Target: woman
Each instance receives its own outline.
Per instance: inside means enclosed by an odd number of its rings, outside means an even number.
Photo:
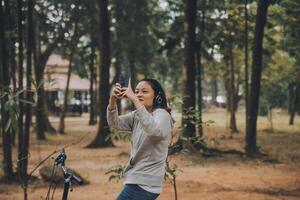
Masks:
[[[165,173],[165,162],[168,152],[168,147],[171,137],[173,123],[171,115],[167,110],[167,103],[166,96],[159,82],[153,79],[144,79],[138,83],[135,89],[135,92],[132,91],[130,81],[129,82],[128,88],[122,88],[120,84],[117,83],[111,94],[107,112],[107,118],[110,128],[119,130],[132,132],[131,141],[132,146],[130,159],[124,171],[125,185],[117,200],[153,200],[158,197],[162,190],[162,186]],[[127,98],[133,102],[136,110],[128,114],[119,116],[116,107],[117,100],[122,98]]]

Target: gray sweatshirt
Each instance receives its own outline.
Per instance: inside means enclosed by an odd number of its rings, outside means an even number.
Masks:
[[[165,109],[157,109],[150,113],[149,113],[144,106],[126,115],[118,116],[117,109],[111,111],[107,108],[107,118],[110,128],[123,131],[128,131],[132,132],[131,141],[131,146],[132,144],[130,159],[124,171],[125,184],[140,184],[140,185],[161,187],[162,185],[165,172],[165,162],[168,152],[168,146],[170,142],[173,123],[171,116]]]

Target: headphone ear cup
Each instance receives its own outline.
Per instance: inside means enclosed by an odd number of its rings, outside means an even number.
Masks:
[[[156,104],[161,104],[162,102],[162,96],[161,98],[160,94],[158,94],[155,99]]]

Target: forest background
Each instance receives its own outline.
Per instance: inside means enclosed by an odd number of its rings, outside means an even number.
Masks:
[[[184,1],[168,0],[134,0],[130,1],[114,0],[64,0],[0,0],[0,39],[1,139],[1,183],[0,199],[35,199],[46,196],[47,186],[37,169],[53,162],[50,158],[64,147],[70,150],[70,165],[84,174],[91,183],[82,188],[91,192],[73,195],[72,199],[94,199],[97,195],[104,199],[114,199],[122,187],[120,182],[107,184],[110,175],[105,173],[117,165],[125,164],[130,147],[128,136],[121,133],[110,133],[105,116],[111,87],[119,78],[121,74],[129,74],[134,86],[141,78],[155,78],[160,81],[167,92],[175,123],[173,142],[170,146],[170,159],[167,163],[171,186],[166,184],[166,191],[162,193],[160,199],[191,199],[203,194],[208,199],[232,199],[237,196],[241,199],[296,199],[300,197],[299,160],[300,125],[296,119],[300,112],[300,14],[300,2],[289,0],[259,0],[255,1],[217,0],[188,0]],[[49,106],[49,91],[45,89],[46,82],[52,83],[51,77],[45,80],[45,68],[51,55],[59,55],[68,61],[65,87],[62,91],[64,97],[58,113],[52,112]],[[76,117],[70,110],[70,97],[75,94],[70,90],[71,73],[89,80],[89,102],[85,111]],[[125,113],[129,110],[119,103],[119,110]],[[95,177],[93,169],[99,178]],[[101,187],[105,189],[97,191]]]

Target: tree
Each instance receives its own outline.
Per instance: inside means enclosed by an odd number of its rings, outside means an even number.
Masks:
[[[248,66],[243,63],[242,57],[246,55],[241,54],[242,49],[244,45],[245,40],[244,39],[245,37],[243,33],[244,29],[244,17],[241,15],[244,14],[244,6],[238,2],[234,2],[229,4],[228,9],[228,15],[229,23],[228,21],[229,30],[227,34],[226,27],[223,29],[225,36],[227,42],[225,42],[225,51],[224,56],[228,58],[228,62],[227,60],[229,70],[228,72],[229,78],[228,76],[229,83],[227,89],[228,102],[228,106],[230,113],[230,129],[231,133],[237,133],[238,131],[236,120],[236,112],[238,109],[238,104],[241,98],[239,94],[240,85],[242,84],[242,69],[241,71],[243,65]],[[245,71],[245,81],[247,80],[248,74],[246,78],[247,71]],[[248,18],[247,23],[248,25]]]
[[[77,10],[74,6],[73,1],[67,0],[62,3],[57,1],[47,2],[38,0],[40,1],[36,1],[34,13],[35,35],[35,42],[36,52],[34,70],[35,68],[35,76],[37,87],[38,85],[37,92],[38,95],[36,111],[37,127],[37,139],[45,139],[45,132],[56,132],[56,131],[51,124],[48,118],[45,102],[44,75],[44,70],[48,59],[53,52],[58,49],[62,42],[67,38],[68,32],[74,20],[75,15],[80,14],[73,12]],[[50,16],[56,18],[60,22],[53,21]],[[57,12],[58,9],[64,12]]]
[[[17,4],[18,14],[18,41],[19,45],[18,52],[18,87],[19,91],[24,91],[23,90],[23,70],[24,54],[24,50],[23,46],[24,40],[23,34],[24,30],[22,23],[24,20],[24,16],[23,12],[24,4],[22,0],[18,0]],[[18,131],[18,172],[21,178],[21,167],[22,153],[22,149],[24,133],[24,118],[23,120],[24,112],[24,106],[23,102],[20,101],[20,99],[24,99],[24,93],[22,92],[19,96],[19,110]]]
[[[92,4],[89,3],[87,6],[87,10],[92,12],[89,13],[89,18],[90,26],[88,27],[90,31],[90,47],[91,49],[89,58],[90,60],[89,66],[90,74],[90,101],[91,99],[90,108],[90,114],[89,125],[93,125],[97,123],[97,118],[96,105],[96,94],[94,86],[96,83],[97,72],[95,66],[96,68],[96,63],[97,59],[96,50],[98,40],[97,35],[99,26],[98,28],[94,28],[94,24],[97,24],[98,20],[97,21],[98,14],[97,16],[98,11],[98,7],[96,7]]]
[[[6,32],[7,36],[5,36],[7,41],[6,43],[7,49],[8,52],[6,52],[7,56],[7,62],[9,66],[10,81],[12,86],[12,91],[16,92],[16,50],[15,43],[16,45],[17,35],[15,30],[16,24],[16,19],[15,21],[16,15],[15,9],[16,5],[16,1],[12,1],[4,0],[5,4],[5,20]],[[11,137],[11,141],[12,145],[15,145],[15,136],[16,132],[12,131],[10,134]]]
[[[32,102],[32,93],[31,89],[32,79],[32,61],[33,51],[32,53],[33,47],[33,13],[34,5],[33,0],[28,0],[27,3],[27,9],[28,7],[27,16],[27,42],[26,55],[27,59],[26,68],[26,99],[28,102]],[[27,200],[27,196],[28,176],[27,172],[28,166],[28,161],[29,143],[30,135],[31,111],[31,104],[26,104],[25,107],[25,124],[24,135],[22,139],[23,143],[22,144],[22,148],[21,152],[22,152],[21,158],[22,158],[20,162],[21,170],[20,168],[21,174],[21,180],[23,181],[24,195],[24,200]]]
[[[189,110],[195,107],[195,31],[196,11],[197,7],[196,6],[197,0],[185,0],[186,5],[185,9],[184,28],[184,44],[183,63],[182,67],[183,87],[183,96],[182,113],[182,117],[183,136],[188,137],[195,137],[195,126],[194,122],[195,120],[193,116],[189,115]]]
[[[290,80],[293,75],[293,63],[286,52],[282,51],[277,49],[274,53],[271,58],[266,64],[265,68],[263,69],[262,76],[261,97],[260,105],[265,101],[265,105],[261,105],[268,108],[268,117],[270,124],[270,131],[273,132],[272,109],[277,107],[278,108],[284,108],[286,105],[286,101],[288,93],[287,93]],[[267,45],[266,48],[270,48]]]
[[[199,40],[195,43],[196,49],[196,78],[197,94],[194,94],[197,96],[198,118],[197,123],[198,135],[202,137],[203,136],[202,117],[202,97],[203,99],[202,90],[202,84],[203,74],[202,76],[203,71],[202,58],[202,53],[205,29],[206,7],[206,0],[202,3],[201,9],[200,22],[200,29],[197,40]]]
[[[96,137],[88,147],[103,147],[114,146],[110,137],[108,140],[108,136],[110,133],[106,117],[106,112],[107,106],[109,102],[109,93],[110,89],[109,84],[109,70],[111,62],[110,59],[110,36],[109,25],[108,4],[108,0],[99,0],[100,24],[100,62],[99,69],[100,73],[99,90],[99,105],[100,109],[98,130]]]
[[[65,38],[65,34],[70,28],[74,19],[75,15],[80,14],[73,11],[77,8],[69,9],[72,4],[72,1],[64,1],[64,4],[57,2],[51,2],[53,6],[45,5],[45,1],[39,1],[35,6],[40,9],[35,11],[34,23],[38,29],[43,29],[43,31],[36,32],[35,37],[35,42],[37,50],[36,54],[35,63],[35,74],[37,89],[37,95],[38,95],[36,112],[37,128],[37,139],[45,139],[45,132],[57,132],[51,125],[46,112],[45,98],[44,81],[44,71],[47,60],[59,44],[63,42]],[[57,16],[61,23],[56,23],[49,19],[49,14],[56,16],[56,10],[52,8],[65,11]],[[65,10],[71,11],[66,13]],[[43,47],[44,51],[42,51],[41,46]]]
[[[94,84],[96,76],[95,67],[96,54],[94,37],[93,32],[92,30],[91,32],[91,46],[90,63],[90,100],[90,112],[89,125],[94,125],[97,121],[97,119],[95,113],[95,99]]]
[[[112,45],[117,48],[112,48],[112,56],[116,59],[117,63],[116,67],[121,66],[126,66],[119,70],[121,71],[125,71],[125,73],[130,74],[133,87],[137,81],[137,77],[138,73],[144,75],[144,77],[149,75],[149,71],[147,67],[151,61],[155,52],[155,47],[157,42],[154,38],[153,34],[151,34],[152,27],[152,19],[151,8],[155,6],[156,2],[151,0],[133,0],[129,2],[120,0],[113,0],[111,5],[112,7]]]
[[[264,29],[267,19],[267,12],[270,2],[263,0],[259,0],[258,2],[255,28],[253,45],[252,64],[252,69],[251,82],[249,98],[249,111],[247,119],[246,142],[246,154],[249,156],[253,156],[258,153],[258,149],[256,143],[256,129],[257,121],[258,109],[260,90],[260,86],[262,66],[262,55],[263,45]]]
[[[225,3],[221,5],[217,4],[215,8],[211,8],[213,13],[210,17],[214,19],[207,27],[210,34],[209,39],[210,37],[209,43],[211,43],[210,47],[214,53],[209,53],[213,56],[212,60],[221,60],[225,68],[221,69],[219,74],[223,76],[225,89],[227,98],[227,109],[230,114],[230,123],[229,127],[232,134],[238,132],[236,121],[236,112],[238,108],[238,104],[240,100],[239,90],[242,83],[242,71],[241,69],[243,65],[241,59],[243,55],[240,53],[244,44],[244,35],[242,34],[244,30],[244,17],[242,16],[243,10],[243,6],[240,2],[232,1],[225,1]],[[215,66],[213,66],[211,70],[209,69],[205,70],[210,72],[210,76],[213,76],[214,79],[217,73],[218,74]],[[222,58],[218,58],[221,54]],[[223,65],[218,65],[216,66],[220,67]]]
[[[248,114],[249,110],[248,105],[249,97],[248,93],[249,89],[249,85],[248,80],[249,82],[249,64],[248,59],[249,61],[248,41],[249,41],[248,36],[248,4],[248,0],[246,0],[244,5],[245,15],[245,50],[244,49],[245,53],[245,81],[244,79],[245,85],[245,105],[245,121],[247,121]],[[246,123],[245,131],[246,129],[247,131],[247,127],[248,123]]]
[[[292,103],[292,107],[291,111],[290,116],[289,124],[292,125],[294,124],[294,118],[296,114],[296,111],[300,103],[299,104],[300,100],[300,82],[296,85],[294,97],[294,101]]]
[[[284,36],[283,49],[288,52],[291,58],[295,59],[294,69],[293,77],[292,75],[292,80],[289,87],[291,92],[290,101],[289,105],[290,117],[289,123],[290,125],[294,124],[294,119],[296,112],[297,108],[299,108],[300,102],[300,45],[299,35],[300,27],[300,20],[299,13],[300,5],[299,1],[287,0],[282,0],[280,5],[283,7],[284,11],[282,22],[284,25]]]
[[[233,133],[237,133],[238,131],[236,123],[236,118],[235,114],[237,110],[238,94],[238,86],[235,86],[235,71],[236,69],[235,62],[233,54],[233,50],[231,47],[229,51],[230,67],[229,72],[230,76],[229,80],[229,96],[230,102],[229,100],[230,120],[230,132]]]
[[[3,161],[4,175],[8,181],[14,179],[12,164],[12,157],[11,138],[11,134],[10,129],[6,128],[6,126],[9,122],[9,113],[6,109],[6,103],[8,98],[7,93],[9,89],[10,83],[10,74],[9,70],[10,70],[9,60],[7,54],[9,52],[8,45],[9,40],[8,35],[8,18],[4,17],[7,11],[6,8],[8,2],[3,3],[2,0],[0,2],[0,46],[1,44],[0,59],[1,63],[0,64],[0,80],[1,114],[1,130],[2,134],[3,154]]]
[[[75,52],[76,45],[79,38],[78,29],[78,13],[77,13],[75,21],[74,34],[72,39],[70,42],[70,51],[69,62],[69,66],[68,70],[66,88],[65,86],[64,102],[62,110],[60,114],[60,121],[59,128],[58,130],[60,134],[64,134],[65,127],[65,123],[64,121],[68,105],[68,100],[69,86],[71,75],[72,67],[73,63],[73,59]],[[77,8],[79,7],[79,3],[77,0],[75,6]]]

